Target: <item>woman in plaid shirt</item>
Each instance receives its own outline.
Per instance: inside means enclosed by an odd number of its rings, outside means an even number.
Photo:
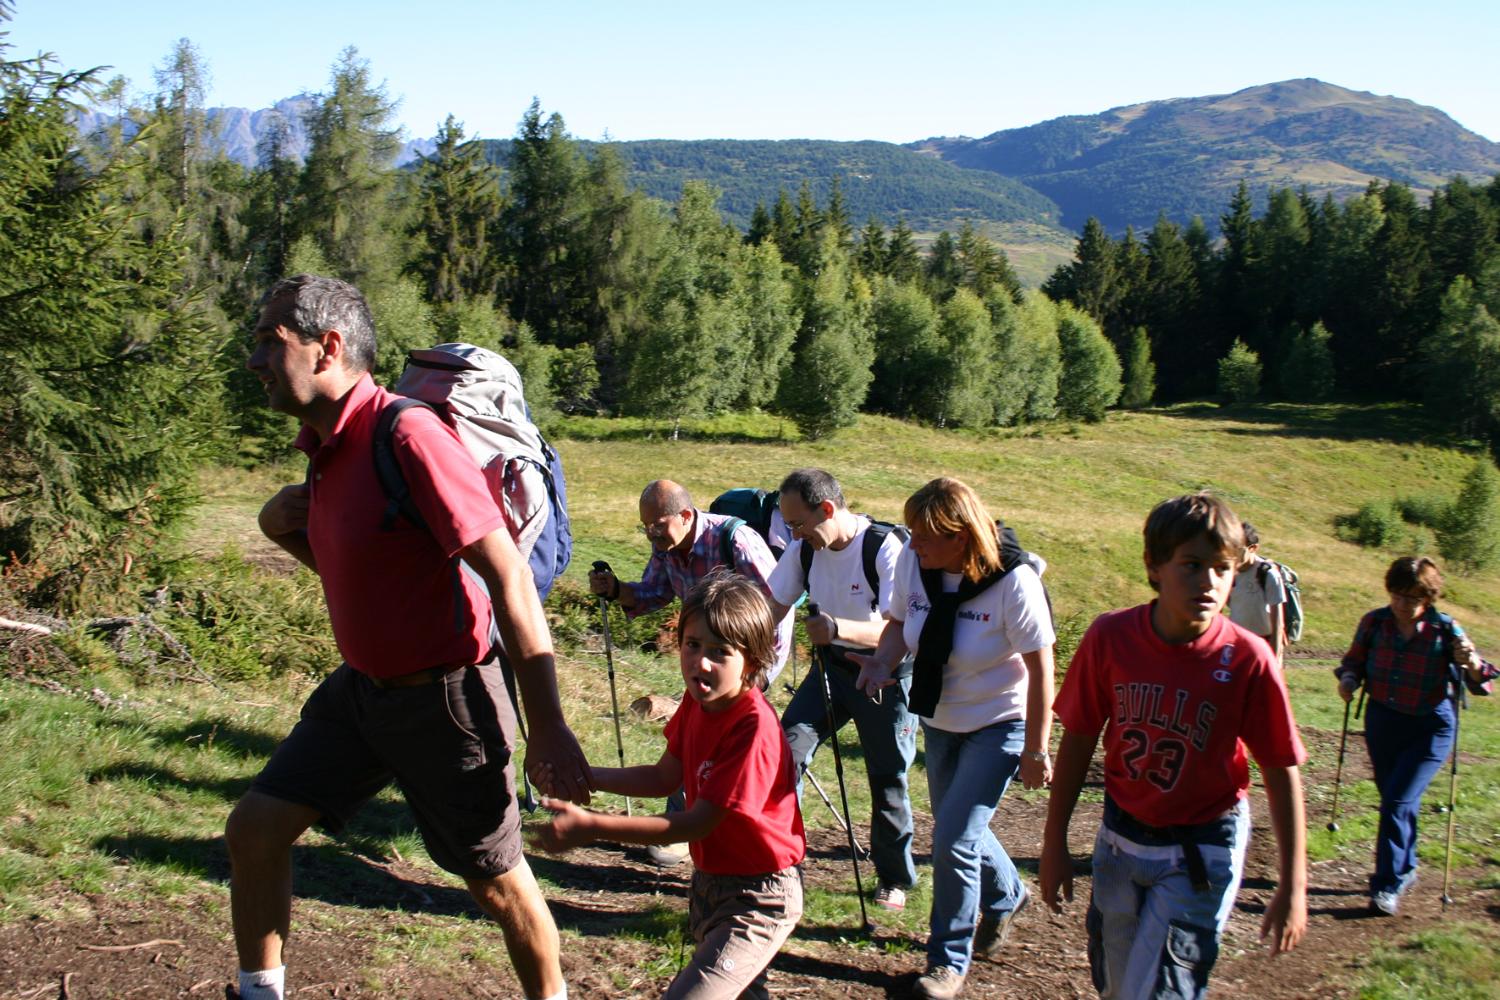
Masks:
[[[1432,559],[1403,557],[1392,563],[1384,580],[1390,604],[1363,615],[1350,648],[1337,669],[1340,695],[1347,704],[1361,685],[1367,690],[1366,741],[1381,799],[1375,870],[1370,879],[1371,907],[1379,913],[1396,914],[1400,896],[1416,882],[1417,822],[1422,794],[1453,748],[1456,728],[1453,685],[1461,678],[1474,694],[1490,694],[1491,682],[1500,670],[1480,657],[1458,623],[1434,607],[1443,581]]]

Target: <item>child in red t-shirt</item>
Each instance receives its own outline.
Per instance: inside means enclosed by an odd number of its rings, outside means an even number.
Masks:
[[[1104,736],[1105,809],[1093,854],[1093,890],[1087,920],[1091,969],[1099,994],[1106,998],[1202,997],[1238,887],[1249,835],[1247,746],[1262,771],[1280,858],[1280,880],[1261,925],[1274,954],[1295,947],[1306,927],[1306,874],[1303,803],[1298,765],[1306,759],[1277,662],[1265,641],[1220,615],[1245,548],[1240,520],[1225,503],[1201,492],[1164,501],[1149,514],[1144,531],[1146,571],[1157,598],[1148,605],[1107,613],[1094,620],[1075,653],[1054,708],[1065,731],[1054,772],[1040,865],[1040,893],[1054,912],[1060,912],[1059,894],[1072,898],[1072,863],[1067,844],[1068,826],[1101,731]]]
[[[555,814],[549,824],[534,831],[534,838],[548,851],[560,852],[601,839],[649,845],[688,842],[696,869],[691,886],[690,919],[697,946],[691,964],[680,972],[664,995],[675,1000],[767,996],[765,969],[792,932],[802,912],[801,864],[806,846],[790,750],[773,709],[754,684],[759,674],[775,664],[775,629],[766,600],[755,583],[726,571],[717,571],[701,580],[685,597],[678,624],[680,663],[687,694],[666,728],[667,750],[654,765],[592,769],[597,789],[635,797],[662,797],[685,785],[687,810],[637,818],[589,812],[562,801],[542,800]]]

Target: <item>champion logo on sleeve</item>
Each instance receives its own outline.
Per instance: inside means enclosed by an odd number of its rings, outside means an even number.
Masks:
[[[1235,648],[1234,644],[1227,644],[1221,649],[1220,662],[1222,666],[1228,666],[1233,660]]]

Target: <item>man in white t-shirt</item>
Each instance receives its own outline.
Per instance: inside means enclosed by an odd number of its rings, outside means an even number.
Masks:
[[[1266,640],[1278,662],[1282,662],[1284,647],[1284,606],[1288,596],[1282,578],[1272,562],[1258,555],[1259,533],[1247,522],[1242,522],[1246,544],[1245,557],[1239,568],[1227,604],[1227,610],[1232,621]]]
[[[786,477],[780,488],[779,507],[793,538],[769,579],[774,615],[780,621],[806,591],[820,612],[806,621],[809,640],[819,648],[827,669],[833,716],[831,729],[818,671],[809,672],[781,718],[800,778],[820,745],[852,719],[859,736],[872,798],[870,848],[879,881],[873,901],[886,909],[903,909],[906,891],[916,883],[916,873],[911,852],[913,829],[906,774],[915,756],[916,720],[907,707],[910,673],[886,689],[877,703],[854,687],[860,669],[847,659],[847,651],[869,653],[878,641],[889,611],[894,567],[904,542],[894,529],[849,511],[837,479],[821,469],[798,469]]]

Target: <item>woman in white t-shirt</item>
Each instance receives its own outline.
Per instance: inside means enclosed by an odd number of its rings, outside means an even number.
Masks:
[[[921,717],[933,816],[933,896],[926,972],[917,982],[917,996],[956,997],[975,954],[993,957],[1005,942],[1012,920],[1030,898],[1011,860],[990,829],[989,822],[1010,780],[1019,772],[1025,787],[1038,789],[1051,781],[1049,738],[1053,692],[1053,626],[1045,592],[1036,571],[1024,561],[1005,571],[996,523],[972,489],[956,479],[940,478],[926,484],[906,502],[903,516],[912,538],[897,560],[889,619],[876,652],[863,660],[858,686],[872,694],[890,682],[894,667],[909,649],[916,657],[910,700],[912,711]]]

